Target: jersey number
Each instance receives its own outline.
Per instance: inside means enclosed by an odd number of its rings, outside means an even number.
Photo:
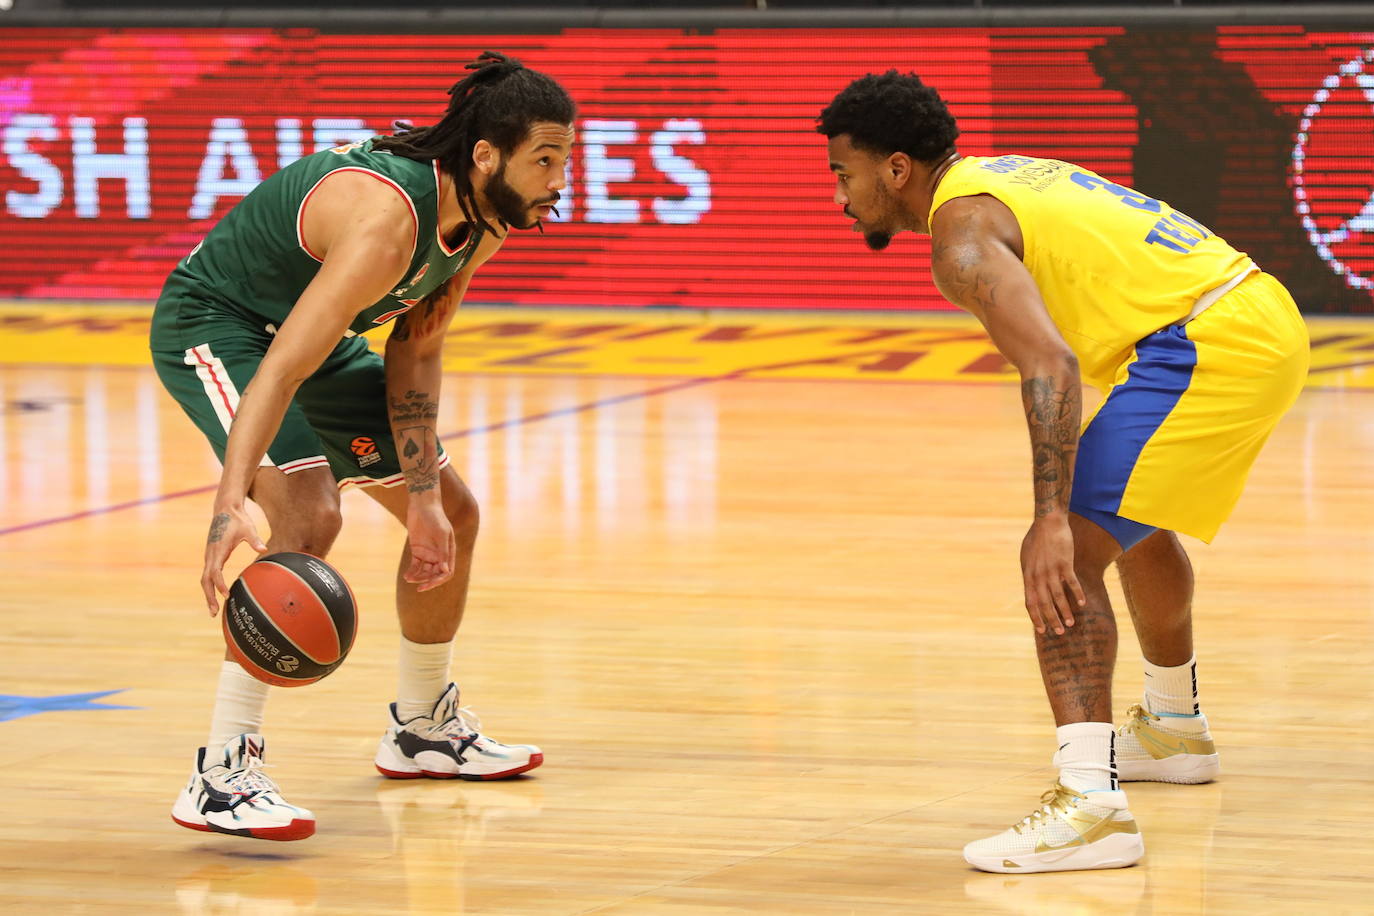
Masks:
[[[1143,241],[1147,244],[1156,244],[1186,255],[1200,242],[1213,234],[1204,226],[1179,211],[1173,210],[1161,217],[1154,225]],[[1160,214],[1164,207],[1159,200],[1148,197],[1122,185],[1107,181],[1101,177],[1082,172],[1074,172],[1070,178],[1077,184],[1089,190],[1102,189],[1118,197],[1122,203],[1134,209]]]

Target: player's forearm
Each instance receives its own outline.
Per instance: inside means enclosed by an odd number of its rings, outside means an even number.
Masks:
[[[1062,356],[1022,367],[1022,396],[1032,448],[1035,518],[1068,512],[1082,409],[1081,383],[1076,359],[1070,353]]]
[[[295,389],[269,382],[260,370],[242,396],[230,428],[219,489],[216,495],[216,506],[238,506],[244,503],[258,467],[280,425]]]
[[[397,353],[389,346],[386,359],[387,401],[389,418],[400,464],[408,491],[414,499],[439,498],[438,440],[436,427],[441,376],[441,356],[437,354]]]

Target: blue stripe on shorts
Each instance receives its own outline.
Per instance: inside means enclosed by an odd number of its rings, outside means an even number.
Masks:
[[[1188,339],[1184,325],[1171,325],[1139,341],[1136,346],[1137,359],[1130,365],[1126,382],[1114,388],[1079,440],[1070,509],[1102,526],[1127,550],[1156,529],[1118,516],[1125,489],[1143,449],[1174,408],[1189,385],[1197,360],[1196,344]]]

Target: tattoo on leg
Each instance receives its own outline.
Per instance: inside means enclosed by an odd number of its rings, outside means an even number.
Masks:
[[[1036,636],[1037,650],[1046,691],[1058,722],[1091,721],[1111,721],[1111,683],[1117,654],[1117,631],[1113,614],[1104,589],[1098,595],[1089,590],[1089,604],[1077,612],[1075,626],[1059,636],[1050,631]]]

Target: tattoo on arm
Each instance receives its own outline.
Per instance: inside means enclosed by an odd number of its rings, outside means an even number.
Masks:
[[[438,485],[438,442],[435,427],[438,411],[438,401],[431,398],[429,392],[420,392],[412,389],[400,397],[389,398],[390,415],[399,451],[400,462],[407,482],[407,490],[413,493],[435,489]]]
[[[1067,510],[1070,496],[1074,461],[1078,443],[1078,430],[1081,413],[1081,395],[1076,374],[1067,374],[1060,376],[1044,376],[1022,380],[1022,395],[1032,444],[1035,505],[1035,517],[1039,518],[1058,510]]]
[[[1080,380],[1072,357],[1065,360],[1063,372],[1023,379],[1022,396],[1031,438],[1036,519],[1068,508],[1081,412]],[[952,223],[949,234],[932,239],[932,273],[938,288],[951,302],[977,314],[991,335],[996,326],[1021,328],[1017,321],[1023,298],[1002,287],[1006,275],[985,263],[986,247],[980,243],[977,228],[968,221]],[[997,314],[1000,296],[1011,301],[999,304],[1003,314]]]
[[[995,273],[981,267],[981,255],[976,249],[968,245],[934,240],[932,250],[932,266],[937,285],[946,298],[957,305],[975,309],[985,315],[994,307],[1000,280]]]
[[[454,298],[450,293],[449,284],[446,283],[425,298],[413,308],[399,316],[395,321],[389,339],[402,342],[407,341],[414,337],[425,337],[443,331],[456,305]]]
[[[438,401],[431,398],[429,392],[419,392],[412,389],[399,398],[393,396],[389,400],[391,422],[396,426],[417,422],[429,421],[431,428],[438,415]]]
[[[409,493],[420,492],[434,489],[438,483],[437,438],[433,428],[422,426],[399,429],[403,469]]]
[[[230,521],[230,517],[228,513],[219,513],[213,517],[212,522],[207,540],[207,543],[215,543],[221,540]]]

